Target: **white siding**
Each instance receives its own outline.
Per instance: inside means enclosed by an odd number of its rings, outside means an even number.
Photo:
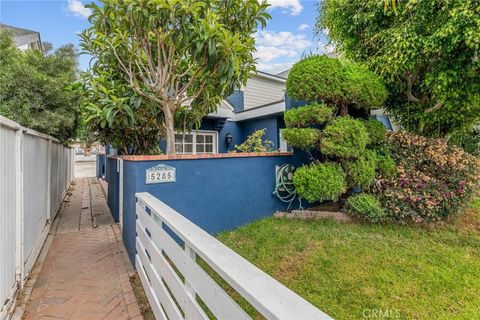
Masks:
[[[244,110],[246,110],[263,105],[279,101],[284,99],[285,91],[285,83],[277,80],[269,79],[259,76],[248,80],[247,84],[244,88]]]

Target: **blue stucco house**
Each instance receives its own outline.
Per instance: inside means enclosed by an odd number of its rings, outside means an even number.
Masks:
[[[203,119],[199,130],[186,134],[176,134],[176,154],[207,154],[226,153],[233,150],[236,145],[243,143],[248,136],[257,130],[265,128],[266,132],[264,138],[273,142],[274,148],[280,151],[289,151],[286,141],[282,137],[282,130],[285,126],[283,115],[285,110],[305,104],[289,98],[286,94],[286,77],[288,77],[289,69],[276,75],[258,71],[256,76],[248,80],[246,85],[239,90],[235,90],[233,94],[221,102],[217,108],[217,112],[209,114]],[[372,116],[383,122],[387,129],[392,130],[392,125],[387,117],[381,111],[376,114],[372,111]],[[160,147],[164,150],[165,146],[162,142]]]
[[[281,135],[281,131],[285,126],[283,114],[289,104],[288,98],[285,93],[286,84],[285,71],[280,75],[274,75],[259,71],[256,76],[248,80],[247,84],[222,101],[215,112],[205,116],[199,130],[186,134],[176,134],[176,154],[205,154],[226,153],[234,149],[235,145],[243,143],[248,136],[257,130],[265,128],[267,133],[264,138],[273,142],[275,149],[287,151],[287,146]]]

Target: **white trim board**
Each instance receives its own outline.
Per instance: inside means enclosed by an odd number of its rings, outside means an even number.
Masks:
[[[271,115],[279,113],[283,113],[286,110],[285,101],[281,101],[281,102],[276,103],[262,107],[252,109],[248,110],[235,114],[235,116],[231,119],[229,120],[236,121],[240,121],[257,118]]]

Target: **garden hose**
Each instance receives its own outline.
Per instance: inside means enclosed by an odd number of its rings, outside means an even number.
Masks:
[[[299,209],[303,210],[302,204],[300,199],[297,194],[296,189],[293,183],[293,177],[294,167],[289,164],[285,164],[277,168],[276,173],[276,182],[275,189],[273,193],[275,195],[283,202],[288,203],[287,211],[290,212],[295,199],[298,199],[299,203]]]

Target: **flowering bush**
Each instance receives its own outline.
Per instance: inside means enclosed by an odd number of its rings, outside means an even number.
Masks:
[[[397,165],[397,179],[391,179],[379,178],[376,190],[383,204],[385,210],[392,216],[398,219],[411,218],[418,222],[436,220],[455,214],[476,195],[480,187],[480,160],[456,147],[449,146],[442,141],[414,135],[403,132],[388,133],[387,139],[393,158]]]

